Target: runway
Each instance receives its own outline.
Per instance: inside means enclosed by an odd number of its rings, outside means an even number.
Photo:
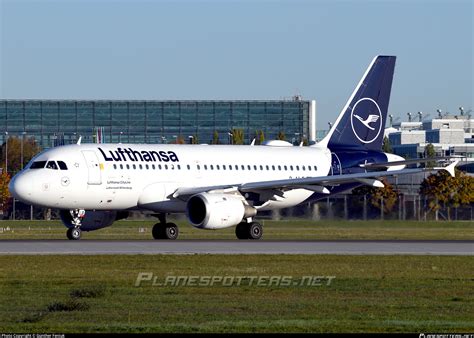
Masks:
[[[124,254],[128,255],[141,254],[265,254],[325,254],[348,255],[474,255],[474,241],[414,241],[392,240],[364,240],[356,241],[352,240],[328,241],[258,241],[218,240],[213,241],[205,240],[150,241],[122,241],[82,240],[78,241],[56,240],[5,240],[0,242],[0,255],[81,255]]]

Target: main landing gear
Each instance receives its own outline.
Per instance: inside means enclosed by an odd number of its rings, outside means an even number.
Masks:
[[[238,239],[246,239],[257,240],[261,238],[263,234],[263,229],[261,224],[257,222],[240,222],[236,227],[235,232]]]
[[[85,210],[81,209],[72,209],[74,210],[70,210],[71,217],[72,219],[71,224],[72,222],[73,227],[68,229],[66,235],[67,233],[67,238],[70,240],[78,240],[81,238],[81,234],[82,232],[80,228],[82,224],[82,219],[84,218],[85,214]]]
[[[178,227],[176,224],[172,223],[167,223],[166,220],[166,215],[164,214],[159,214],[158,217],[160,221],[160,222],[154,225],[152,230],[152,234],[154,239],[161,239],[174,240],[178,238],[179,232]]]

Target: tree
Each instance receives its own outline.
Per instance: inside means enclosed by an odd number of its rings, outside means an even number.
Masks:
[[[425,178],[420,186],[420,193],[428,197],[429,201],[428,206],[430,211],[437,212],[442,207],[447,208],[448,214],[448,219],[451,219],[450,207],[457,207],[474,203],[474,177],[469,176],[458,170],[455,170],[455,177],[451,177],[446,171],[440,171]]]
[[[191,139],[191,144],[199,144],[199,140],[198,135],[195,134]]]
[[[256,130],[255,133],[255,138],[256,142],[255,143],[256,145],[260,145],[264,143],[265,139],[264,135],[264,131],[262,130]]]
[[[22,166],[22,156],[23,158],[23,166],[27,164],[36,154],[40,152],[40,148],[33,137],[25,137],[23,140],[23,147],[22,144],[22,138],[14,136],[8,138],[8,144],[4,143],[2,146],[2,161],[0,166],[4,167],[5,161],[5,157],[8,156],[8,172],[13,174],[21,170]]]
[[[386,153],[393,153],[393,150],[389,139],[386,135],[383,140],[382,151]]]
[[[391,184],[389,184],[384,178],[383,180],[384,188],[378,188],[370,186],[364,185],[360,187],[354,189],[352,193],[360,196],[367,195],[372,206],[373,206],[381,211],[382,205],[382,198],[383,200],[383,210],[384,214],[388,214],[392,211],[398,200],[398,194]]]
[[[211,144],[220,144],[219,137],[219,135],[217,131],[215,130],[213,134],[213,140],[212,138]]]
[[[436,152],[433,144],[430,143],[426,145],[424,153],[425,153],[425,158],[433,158],[436,156]],[[425,166],[428,168],[432,168],[435,166],[436,162],[434,161],[430,161],[425,164]]]
[[[0,175],[0,208],[3,212],[3,214],[7,213],[9,206],[10,199],[10,195],[8,187],[8,185],[10,181],[10,176],[7,172],[3,171]]]
[[[240,145],[244,144],[244,134],[243,129],[232,129],[232,136],[233,144]]]
[[[281,140],[285,141],[286,140],[286,136],[284,132],[282,131],[280,131],[277,136],[277,140]]]

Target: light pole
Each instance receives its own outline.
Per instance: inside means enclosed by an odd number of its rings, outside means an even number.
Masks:
[[[189,140],[189,143],[192,144],[193,144],[194,136],[190,136],[192,135],[188,136]]]
[[[6,130],[5,135],[6,135],[5,140],[5,171],[8,175],[8,133]]]
[[[26,133],[27,132],[22,132],[21,147],[21,170],[23,170],[24,164],[24,137]]]
[[[227,132],[227,133],[229,137],[229,144],[231,144],[232,146],[233,142],[233,134],[231,132]]]
[[[122,136],[123,132],[121,131],[120,130],[119,139],[119,143],[122,143]]]
[[[461,116],[465,115],[464,114],[464,109],[462,106],[460,107],[459,108]]]

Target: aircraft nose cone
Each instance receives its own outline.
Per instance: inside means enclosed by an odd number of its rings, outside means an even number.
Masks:
[[[31,198],[32,192],[31,187],[31,183],[24,175],[20,174],[18,174],[11,180],[9,184],[9,188],[10,192],[14,198],[19,200],[21,201],[28,202]]]

